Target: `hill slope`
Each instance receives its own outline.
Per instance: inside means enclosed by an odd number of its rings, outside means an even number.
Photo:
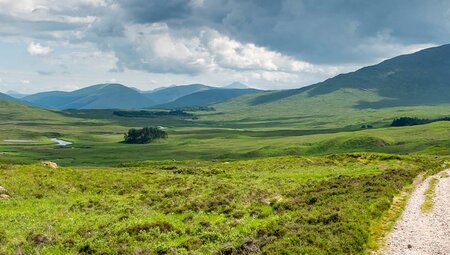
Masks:
[[[0,93],[0,99],[3,100],[17,101],[16,99],[11,96],[8,95],[3,93]]]
[[[222,114],[205,116],[205,120],[212,121],[223,119],[230,121],[237,121],[248,119],[270,121],[271,125],[283,123],[287,126],[292,127],[292,123],[289,119],[298,118],[296,124],[303,127],[324,127],[325,122],[329,127],[348,125],[364,125],[371,119],[378,119],[385,123],[392,122],[392,118],[404,116],[428,117],[447,116],[450,109],[450,45],[445,45],[387,60],[377,65],[366,67],[351,73],[339,75],[320,83],[298,89],[279,91],[265,92],[238,97],[213,106]],[[248,112],[252,113],[251,117],[246,116]]]
[[[71,92],[67,92],[57,91],[40,93],[24,97],[23,99],[34,104],[45,108],[56,109],[68,109],[72,108],[77,109],[99,109],[122,108],[141,108],[149,106],[154,103],[148,98],[135,90],[120,84],[99,84]]]
[[[144,92],[144,95],[153,101],[155,105],[165,104],[176,100],[184,96],[198,92],[208,90],[214,88],[212,87],[201,84],[191,84],[189,85],[185,85],[175,86],[153,90],[155,91]]]
[[[323,82],[299,89],[282,91],[256,97],[249,103],[253,105],[257,105],[275,102],[298,94],[307,93],[309,97],[313,97],[333,93],[339,90],[346,89],[354,89],[373,92],[384,99],[374,102],[368,101],[363,97],[355,107],[360,108],[378,108],[398,106],[431,105],[446,103],[450,103],[450,44],[427,49],[412,54],[399,56],[385,61],[379,64],[362,68],[352,73],[342,74],[327,80]]]
[[[165,104],[160,105],[160,107],[167,108],[175,108],[191,106],[205,106],[218,103],[223,102],[229,99],[243,95],[257,93],[261,90],[251,89],[232,89],[218,88],[216,89],[211,89],[194,93],[180,98],[172,102]]]

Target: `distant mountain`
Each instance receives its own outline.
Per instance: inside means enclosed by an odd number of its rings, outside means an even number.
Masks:
[[[9,90],[11,91],[6,91],[8,92],[4,93],[12,97],[19,99],[24,97],[28,95],[27,94],[23,94],[15,91]]]
[[[223,87],[223,88],[232,89],[246,89],[251,88],[245,84],[244,84],[240,82],[234,82],[230,84]]]
[[[3,93],[0,93],[0,99],[5,100],[14,101],[18,101],[17,99],[13,97]]]
[[[118,108],[122,109],[137,108],[142,108],[150,106],[154,104],[151,100],[144,95],[133,89],[120,84],[99,84],[71,92],[53,91],[40,93],[24,97],[23,100],[27,101],[35,105],[51,109],[111,109]]]
[[[149,99],[153,101],[155,105],[165,104],[176,100],[180,98],[197,92],[213,89],[214,87],[207,86],[202,84],[192,84],[188,85],[181,85],[162,88],[147,92],[143,92]]]
[[[172,102],[160,105],[158,107],[167,108],[177,108],[191,106],[205,106],[218,103],[223,102],[229,99],[243,95],[249,94],[256,93],[260,92],[260,90],[254,89],[233,89],[216,88],[194,93],[180,98]]]

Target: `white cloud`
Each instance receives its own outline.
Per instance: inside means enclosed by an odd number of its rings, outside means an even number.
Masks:
[[[27,49],[28,53],[32,55],[38,55],[43,56],[41,55],[46,55],[50,54],[53,50],[49,47],[43,46],[41,44],[33,42],[32,42],[28,45]]]
[[[28,80],[21,80],[20,82],[23,84],[30,84],[30,81]]]

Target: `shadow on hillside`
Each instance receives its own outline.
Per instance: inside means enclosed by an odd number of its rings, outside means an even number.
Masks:
[[[253,99],[250,103],[251,106],[255,106],[263,104],[266,104],[281,100],[307,91],[307,90],[311,88],[309,86],[307,87],[300,88],[298,89],[284,90],[276,92],[268,92],[265,94],[257,97]]]

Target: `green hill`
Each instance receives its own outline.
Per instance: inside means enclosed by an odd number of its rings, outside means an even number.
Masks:
[[[22,100],[24,100],[41,107],[53,109],[100,109],[123,108],[141,108],[153,105],[153,101],[135,90],[120,84],[99,84],[71,92],[54,91],[50,92],[45,92],[27,96]]]
[[[231,121],[246,119],[260,120],[277,119],[278,124],[289,119],[296,118],[300,125],[312,127],[324,126],[324,124],[333,123],[329,126],[364,124],[364,120],[377,119],[389,121],[394,117],[403,116],[408,112],[408,116],[441,116],[447,114],[450,107],[450,57],[450,44],[438,47],[426,49],[412,54],[400,56],[384,61],[379,64],[363,68],[354,72],[340,75],[320,83],[298,89],[258,93],[235,98],[214,106],[219,112],[226,113],[226,117],[217,115],[205,117],[209,120],[214,120],[219,118]],[[252,115],[248,116],[249,111]]]

